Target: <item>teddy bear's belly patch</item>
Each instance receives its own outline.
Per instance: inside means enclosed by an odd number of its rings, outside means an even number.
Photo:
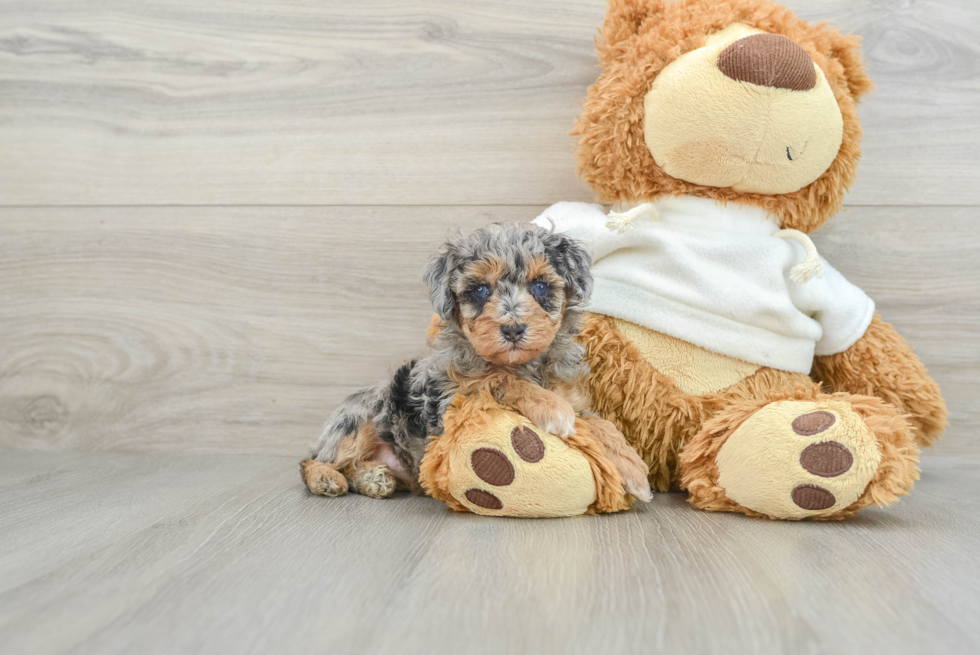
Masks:
[[[615,326],[639,351],[642,356],[658,372],[671,379],[675,386],[685,393],[699,396],[727,389],[755,373],[760,367],[756,365],[712,352],[684,341],[621,319],[615,319]]]

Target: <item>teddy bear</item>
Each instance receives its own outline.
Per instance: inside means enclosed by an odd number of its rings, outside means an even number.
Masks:
[[[696,508],[784,520],[844,518],[869,505],[885,505],[908,493],[918,478],[919,446],[932,444],[945,429],[947,412],[939,388],[903,338],[876,312],[874,302],[821,257],[808,236],[840,210],[844,194],[855,179],[862,133],[856,102],[873,88],[861,58],[858,40],[825,24],[811,25],[769,0],[611,0],[596,46],[602,73],[589,90],[577,128],[579,173],[612,212],[595,203],[557,203],[535,221],[586,243],[593,253],[595,285],[589,317],[577,338],[587,349],[594,409],[617,426],[649,465],[651,486],[658,491],[683,490]],[[473,476],[465,456],[451,466],[454,435],[468,432],[477,441],[489,434],[498,443],[525,419],[505,408],[481,407],[483,419],[458,422],[431,444],[433,456],[423,483],[442,500],[455,498]],[[536,507],[560,492],[553,477],[527,469],[522,478],[521,507]],[[455,509],[507,514],[506,509],[491,510],[456,501]]]

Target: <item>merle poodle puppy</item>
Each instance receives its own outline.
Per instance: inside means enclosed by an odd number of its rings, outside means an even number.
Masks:
[[[512,407],[543,430],[563,438],[573,433],[576,414],[587,420],[594,436],[606,446],[607,455],[623,477],[625,490],[641,500],[651,499],[647,467],[615,426],[592,412],[585,350],[576,340],[583,309],[592,291],[591,255],[578,241],[529,223],[488,225],[465,237],[456,233],[434,255],[422,274],[438,319],[430,333],[430,355],[401,365],[391,378],[349,396],[329,418],[309,458],[301,464],[304,481],[313,493],[335,497],[351,490],[375,498],[389,497],[399,485],[419,492],[419,467],[430,437],[442,435],[442,416],[456,395],[489,391],[499,403]]]

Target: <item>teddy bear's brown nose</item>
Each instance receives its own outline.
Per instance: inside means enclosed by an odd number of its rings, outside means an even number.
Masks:
[[[773,34],[756,34],[737,40],[723,50],[719,56],[717,66],[719,70],[731,79],[774,88],[802,91],[814,88],[816,81],[816,73],[814,63],[804,49],[785,36]]]

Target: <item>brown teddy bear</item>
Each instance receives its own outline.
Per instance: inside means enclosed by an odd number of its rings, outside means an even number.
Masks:
[[[595,285],[590,317],[579,337],[588,350],[594,408],[617,425],[650,465],[655,490],[684,489],[698,508],[783,519],[838,519],[871,504],[884,505],[907,493],[918,477],[918,447],[937,440],[946,425],[946,409],[937,385],[900,335],[875,312],[873,301],[822,259],[808,236],[841,208],[843,194],[855,178],[862,133],[855,104],[872,86],[860,57],[858,41],[824,24],[810,25],[785,8],[764,0],[612,0],[597,44],[602,73],[589,92],[578,128],[580,172],[602,200],[626,209],[608,214],[598,205],[559,202],[537,220],[585,242],[593,250]],[[558,491],[552,480],[526,472],[521,503],[533,505]],[[448,497],[467,475],[464,464],[427,481],[437,497]]]

